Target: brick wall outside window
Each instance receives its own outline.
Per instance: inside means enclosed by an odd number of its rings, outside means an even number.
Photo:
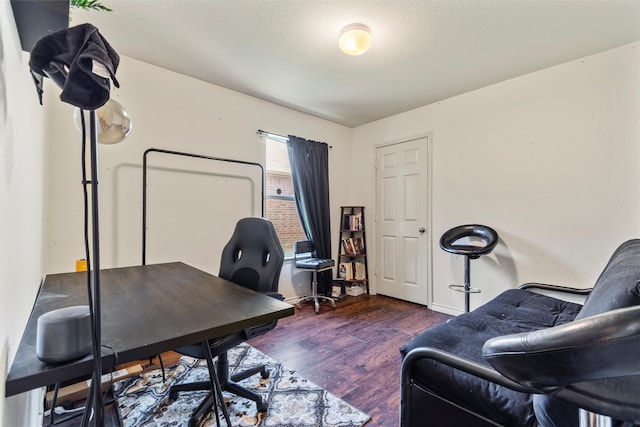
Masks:
[[[293,254],[293,247],[295,241],[306,239],[300,223],[293,198],[293,190],[290,170],[286,170],[288,167],[288,159],[284,150],[268,151],[267,161],[266,182],[266,217],[273,223],[284,250],[285,254]],[[276,164],[279,170],[270,170],[270,164]],[[284,163],[287,167],[283,167]]]

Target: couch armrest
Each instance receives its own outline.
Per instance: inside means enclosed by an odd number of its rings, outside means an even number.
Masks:
[[[529,393],[540,393],[534,389],[524,386],[516,382],[511,380],[492,368],[435,348],[429,347],[422,347],[411,350],[405,357],[402,362],[401,371],[401,380],[402,394],[404,394],[411,381],[413,369],[418,361],[426,359],[431,359],[475,376],[520,392]]]
[[[533,282],[520,285],[519,289],[525,290],[556,298],[562,300],[583,305],[593,288],[578,288],[556,285]]]
[[[411,409],[412,393],[414,388],[421,388],[412,384],[413,372],[416,367],[417,362],[427,359],[435,361],[447,365],[475,376],[519,392],[532,393],[537,391],[512,381],[492,368],[435,348],[429,347],[419,347],[410,351],[403,359],[401,369],[401,403],[400,413],[401,427],[405,427],[411,425]],[[417,383],[424,387],[429,388],[428,384]],[[468,411],[473,414],[474,412],[470,410]]]
[[[534,282],[529,282],[519,286],[519,289],[528,290],[538,290],[565,293],[576,295],[581,295],[586,296],[590,293],[593,288],[577,288],[557,285]]]

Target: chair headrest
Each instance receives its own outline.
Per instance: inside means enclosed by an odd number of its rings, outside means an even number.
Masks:
[[[263,292],[276,292],[278,288],[279,277],[284,260],[284,252],[272,223],[268,219],[257,217],[248,217],[238,221],[230,239],[223,249],[220,266],[219,276],[256,291]]]

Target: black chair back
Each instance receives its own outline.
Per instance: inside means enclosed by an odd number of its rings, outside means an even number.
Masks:
[[[238,221],[230,239],[223,249],[218,276],[258,292],[277,292],[279,279],[284,259],[284,252],[272,223],[268,219],[257,217],[247,217]]]
[[[284,260],[284,252],[273,225],[269,220],[259,217],[247,217],[238,221],[230,239],[223,249],[218,276],[257,292],[282,300],[283,296],[277,292],[280,273]],[[265,334],[276,326],[277,321],[255,326],[198,344],[177,348],[176,352],[197,358],[207,358],[210,380],[193,383],[184,383],[173,385],[169,393],[169,398],[174,400],[180,391],[210,390],[209,394],[192,415],[188,425],[199,425],[199,420],[215,403],[218,396],[222,405],[222,397],[221,390],[255,401],[258,412],[266,412],[268,405],[261,394],[241,386],[239,382],[259,372],[263,379],[269,376],[266,366],[262,364],[249,369],[231,374],[227,351],[253,337]],[[222,406],[227,423],[230,423],[226,407]],[[217,364],[212,360],[217,356]]]
[[[314,243],[310,240],[304,240],[302,241],[298,241],[294,242],[294,258],[300,258],[298,257],[307,258],[315,258],[316,256]]]

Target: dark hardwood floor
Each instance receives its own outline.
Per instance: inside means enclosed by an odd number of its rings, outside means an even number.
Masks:
[[[362,295],[357,297],[348,297],[333,310],[328,304],[322,303],[320,314],[315,314],[311,305],[305,305],[300,309],[296,309],[295,315],[280,320],[276,328],[265,335],[249,340],[250,344],[306,378],[372,416],[372,420],[366,426],[394,427],[399,425],[400,389],[400,371],[401,363],[399,347],[411,338],[428,327],[447,320],[450,316],[432,311],[422,306],[383,296]]]

